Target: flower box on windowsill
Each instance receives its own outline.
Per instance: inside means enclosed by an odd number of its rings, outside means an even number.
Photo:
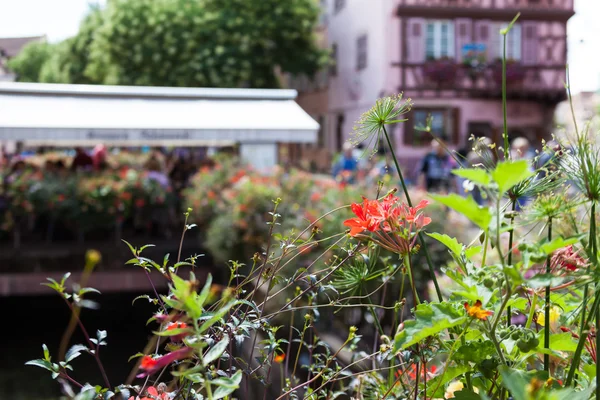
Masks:
[[[437,59],[427,60],[424,65],[424,77],[430,82],[436,83],[439,86],[450,86],[454,84],[456,78],[458,67],[455,61],[450,58],[441,58]]]
[[[512,86],[521,84],[525,80],[526,71],[520,62],[513,60],[507,60],[506,65],[506,80],[507,86]],[[502,85],[502,60],[498,60],[491,66],[493,74],[493,77],[498,86]]]

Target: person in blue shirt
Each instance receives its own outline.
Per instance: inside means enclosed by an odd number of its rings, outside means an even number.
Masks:
[[[451,159],[444,148],[435,139],[431,144],[431,150],[422,160],[418,169],[418,175],[424,175],[425,189],[429,192],[433,192],[448,191],[450,186],[450,172],[452,168]]]
[[[341,175],[345,175],[354,176],[357,171],[358,167],[358,162],[355,158],[353,154],[353,149],[351,143],[345,143],[343,149],[343,153],[339,160],[334,164],[333,169],[333,174],[334,178],[338,178]]]

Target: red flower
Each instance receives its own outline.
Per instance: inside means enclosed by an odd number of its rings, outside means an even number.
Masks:
[[[151,375],[165,367],[166,367],[175,361],[187,358],[192,354],[192,348],[184,347],[180,349],[167,354],[161,357],[155,359],[147,355],[142,358],[140,365],[140,369],[145,371],[137,375],[138,378],[142,378]]]
[[[141,199],[137,199],[135,202],[136,207],[139,207],[140,208],[145,206],[145,200],[140,198]]]
[[[347,219],[349,220],[344,221],[344,225],[351,227],[350,235],[355,236],[360,233],[366,230],[373,232],[379,230],[379,225],[378,221],[371,216],[368,211],[369,207],[369,200],[365,199],[364,198],[362,206],[356,203],[351,204],[351,208],[357,218]]]
[[[407,373],[409,378],[414,381],[417,377],[417,369],[416,364],[411,364],[410,368],[403,371],[399,369],[395,374],[396,378],[399,378],[403,373]],[[425,375],[427,374],[428,379],[431,379],[435,374],[437,370],[437,366],[433,365],[429,368],[425,369],[425,365],[420,363],[420,379],[424,379]]]
[[[189,328],[187,324],[183,322],[172,322],[167,326],[166,330],[168,331],[172,331],[176,329],[184,329]],[[178,342],[190,334],[190,332],[182,332],[182,333],[170,337],[172,342]]]
[[[132,395],[129,399],[130,400],[168,400],[170,399],[169,394],[164,391],[160,386],[159,384],[159,389],[158,389],[153,386],[148,387],[146,391],[146,396],[150,396],[148,397],[135,397],[135,399]]]
[[[556,251],[552,256],[551,261],[551,267],[553,270],[563,268],[569,271],[573,272],[582,267],[587,266],[586,260],[578,254],[578,251],[574,251],[573,246],[569,245]]]
[[[310,199],[312,202],[316,202],[320,200],[322,198],[322,194],[318,192],[313,192],[310,198]]]
[[[421,210],[429,204],[426,200],[421,201],[416,207],[409,207],[391,193],[380,201],[364,199],[362,205],[352,203],[352,210],[357,217],[345,221],[344,225],[351,227],[350,235],[355,236],[365,231],[369,231],[375,233],[369,239],[386,249],[401,255],[407,254],[415,247],[418,231],[431,222],[431,218],[424,216]]]
[[[67,197],[63,194],[59,194],[57,197],[57,201],[60,202],[64,201],[66,198]]]

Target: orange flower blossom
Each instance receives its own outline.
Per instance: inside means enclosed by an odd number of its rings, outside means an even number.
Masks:
[[[467,301],[464,304],[465,310],[466,308],[467,314],[471,317],[476,318],[480,320],[486,320],[488,316],[492,316],[493,312],[489,310],[484,310],[482,307],[482,302],[478,299],[473,306],[470,306]]]

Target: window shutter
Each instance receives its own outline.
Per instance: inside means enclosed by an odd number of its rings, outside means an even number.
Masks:
[[[450,110],[452,113],[452,130],[453,128],[452,136],[451,140],[453,144],[459,145],[463,143],[460,142],[461,138],[461,134],[460,113],[460,108],[457,107]]]
[[[537,53],[538,49],[537,46],[538,42],[537,27],[537,23],[532,21],[522,22],[522,60],[523,64],[528,65],[533,65],[537,64]]]
[[[492,61],[496,58],[497,52],[493,48],[491,39],[494,34],[491,21],[487,20],[480,20],[475,22],[475,40],[476,42],[484,45],[486,49],[487,60]]]
[[[463,60],[463,50],[462,50],[464,46],[473,42],[472,33],[472,20],[467,18],[460,18],[456,20],[456,28],[455,32],[456,42],[456,58],[459,62]]]
[[[407,63],[422,63],[425,59],[425,21],[421,18],[412,18],[407,21],[406,39],[407,47]]]

